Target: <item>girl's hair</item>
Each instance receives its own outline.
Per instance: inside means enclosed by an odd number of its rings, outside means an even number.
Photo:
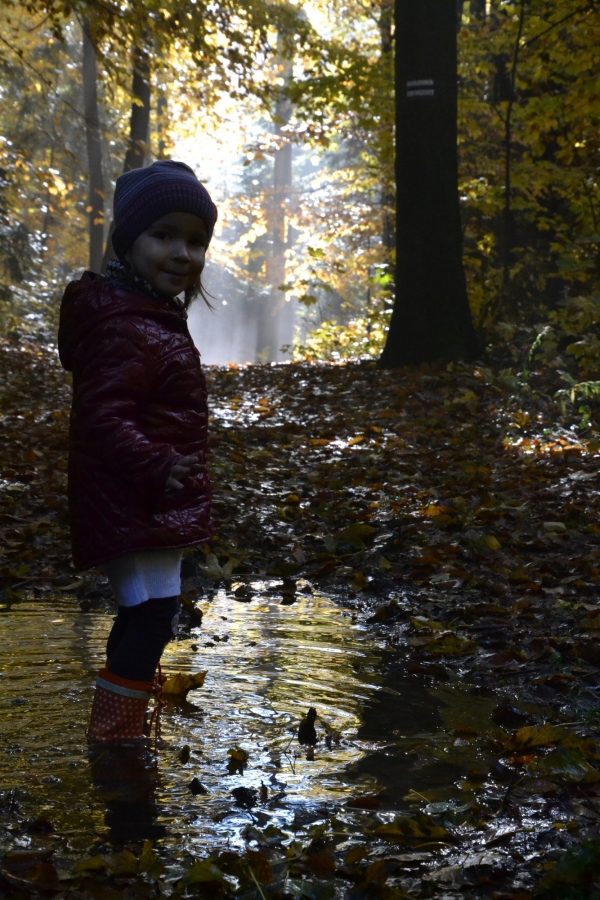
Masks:
[[[147,292],[160,299],[165,299],[159,296],[147,281],[136,274],[131,265],[130,261],[127,257],[123,260],[111,259],[106,267],[106,275],[108,279],[122,282],[133,285]],[[202,282],[201,272],[195,284],[184,292],[184,302],[183,306],[187,310],[194,301],[199,297],[205,302],[209,309],[214,310],[213,306],[208,298],[208,294]]]
[[[209,309],[214,310],[213,306],[208,298],[208,293],[202,282],[202,275],[200,273],[196,284],[186,290],[184,296],[184,308],[187,310],[194,301],[200,297]]]

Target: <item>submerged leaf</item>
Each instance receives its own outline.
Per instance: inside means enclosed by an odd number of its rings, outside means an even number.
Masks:
[[[577,751],[590,760],[599,758],[598,747],[593,739],[580,736],[563,727],[546,724],[542,726],[526,726],[520,729],[507,741],[507,749],[520,753],[529,750],[551,746],[559,746]]]
[[[447,632],[424,642],[423,638],[412,639],[411,644],[420,650],[432,655],[460,655],[472,652],[475,648],[475,643],[470,639],[457,634]]]
[[[597,895],[596,885],[600,868],[600,839],[593,839],[584,842],[582,845],[571,848],[565,854],[542,879],[536,890],[537,895],[555,898],[590,898]]]
[[[561,749],[552,752],[547,755],[533,760],[527,767],[529,772],[533,775],[551,779],[557,779],[564,782],[578,784],[594,784],[600,781],[600,772],[589,763],[582,752],[575,749],[566,750]]]
[[[373,526],[359,522],[357,522],[340,531],[335,536],[336,543],[343,543],[348,544],[358,549],[364,549],[364,540],[375,533],[376,529]]]
[[[274,879],[272,867],[267,857],[262,851],[252,850],[247,850],[246,857],[249,869],[260,884],[271,884]]]
[[[71,870],[73,874],[85,874],[100,871],[106,871],[108,867],[105,858],[101,855],[95,855],[95,856],[83,858],[77,862]]]
[[[153,881],[158,881],[164,873],[164,865],[154,849],[151,841],[147,840],[144,844],[142,852],[139,861],[139,869],[143,872]]]
[[[73,874],[84,874],[103,871],[116,875],[134,875],[138,873],[140,866],[140,862],[136,856],[129,850],[123,850],[113,854],[101,855],[97,855],[79,860],[72,869]]]
[[[422,813],[414,818],[400,817],[391,822],[382,825],[375,829],[375,834],[388,839],[402,841],[407,840],[448,841],[452,837],[445,827],[438,824],[428,816]]]
[[[209,860],[197,860],[191,867],[182,877],[177,883],[177,887],[180,888],[195,884],[207,883],[214,882],[222,885],[225,881],[223,874],[217,866]]]

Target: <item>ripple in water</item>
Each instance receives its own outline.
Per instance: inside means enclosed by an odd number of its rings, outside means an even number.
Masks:
[[[357,736],[364,706],[378,689],[379,652],[369,633],[323,595],[299,595],[295,605],[282,605],[271,584],[255,583],[258,597],[252,604],[241,603],[221,591],[205,608],[203,628],[168,647],[163,660],[165,672],[208,670],[205,687],[189,695],[190,701],[170,703],[163,717],[162,735],[166,744],[159,752],[156,820],[179,850],[199,855],[214,846],[244,846],[243,830],[250,824],[288,826],[317,819],[357,788],[344,774],[365,752]],[[106,798],[94,791],[85,736],[95,673],[103,662],[105,640],[111,624],[111,616],[81,613],[74,602],[62,599],[51,603],[20,602],[0,611],[0,670],[2,674],[0,788],[15,789],[24,815],[49,818],[57,835],[68,836],[66,855],[81,853],[106,836]],[[321,739],[312,762],[307,760],[296,739],[298,724],[311,705],[318,709],[317,731]],[[250,810],[240,808],[230,792],[238,787],[261,790],[270,798]],[[249,754],[244,774],[228,774],[228,749],[238,746]],[[195,797],[188,788],[195,776],[209,793]],[[178,754],[186,743],[191,749],[190,761],[182,765]],[[326,731],[340,732],[341,741],[324,745]]]

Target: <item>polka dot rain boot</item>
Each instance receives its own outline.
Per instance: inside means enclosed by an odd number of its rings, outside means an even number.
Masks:
[[[92,707],[91,718],[87,736],[90,741],[126,741],[144,737],[145,716],[152,693],[152,682],[130,680],[117,676],[104,667],[99,673]]]

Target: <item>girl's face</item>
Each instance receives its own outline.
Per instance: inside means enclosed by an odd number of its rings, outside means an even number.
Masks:
[[[166,215],[157,220],[135,240],[129,252],[128,259],[135,273],[147,281],[158,294],[171,298],[196,285],[205,264],[205,254],[208,241],[207,229],[203,220],[194,214],[183,212],[174,212]]]

